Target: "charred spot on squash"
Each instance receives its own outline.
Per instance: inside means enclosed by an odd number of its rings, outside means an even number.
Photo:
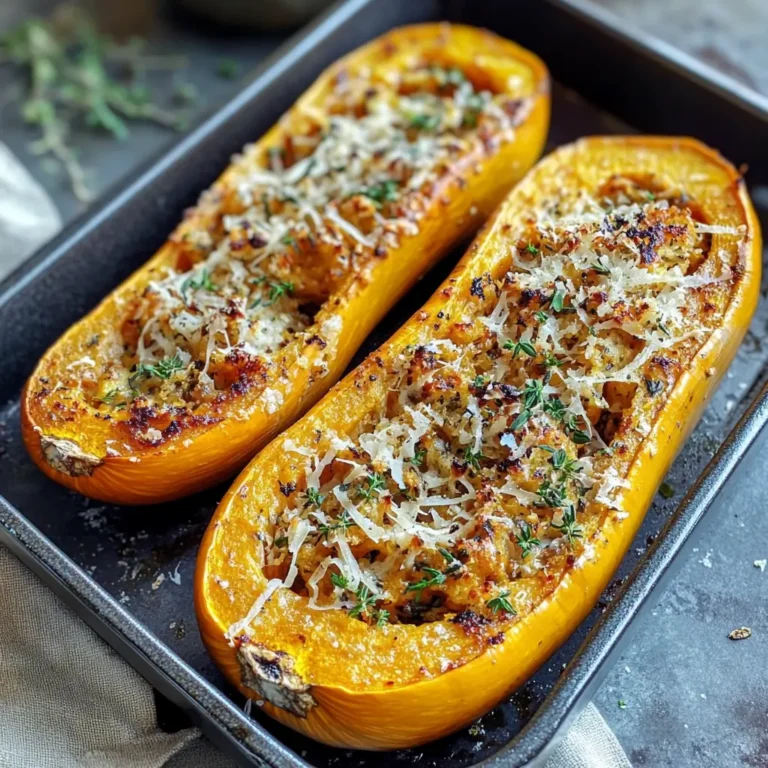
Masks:
[[[602,409],[594,425],[595,429],[605,444],[610,447],[621,425],[625,415],[630,414],[632,410],[632,406],[638,386],[635,382],[609,382],[603,385],[602,394],[603,398],[607,404],[607,408]]]
[[[237,659],[240,666],[242,684],[270,703],[304,719],[317,703],[311,693],[311,686],[304,681],[295,670],[294,659],[286,652],[272,650],[260,643],[245,641],[240,643],[237,653]]]

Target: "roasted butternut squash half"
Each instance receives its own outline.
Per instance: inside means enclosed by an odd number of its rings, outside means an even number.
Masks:
[[[443,286],[401,330],[247,466],[222,502],[203,540],[196,578],[196,605],[203,639],[227,677],[279,721],[330,745],[370,749],[404,748],[443,736],[481,715],[528,678],[568,636],[596,602],[629,545],[666,471],[739,345],[758,298],[761,242],[758,223],[741,178],[722,157],[690,138],[586,138],[547,157],[514,189]]]
[[[548,72],[534,55],[485,31],[442,24],[398,29],[352,53],[327,70],[273,129],[239,156],[189,213],[157,254],[48,350],[28,382],[23,400],[23,437],[35,461],[49,477],[84,494],[107,501],[134,504],[163,501],[197,491],[234,473],[257,451],[323,395],[338,378],[365,337],[400,296],[447,251],[473,232],[540,155],[549,125]]]

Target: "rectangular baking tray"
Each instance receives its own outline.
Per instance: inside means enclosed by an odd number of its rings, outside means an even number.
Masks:
[[[586,134],[644,131],[695,135],[721,149],[733,162],[750,164],[748,179],[763,220],[768,198],[768,105],[764,98],[669,47],[624,29],[614,16],[576,0],[543,0],[513,3],[353,0],[340,4],[284,46],[256,73],[241,93],[56,238],[0,286],[0,540],[48,584],[167,698],[184,709],[212,740],[244,766],[387,766],[404,763],[456,768],[474,765],[541,765],[588,700],[629,637],[630,624],[673,572],[673,560],[690,541],[695,526],[742,471],[768,417],[768,350],[760,343],[768,318],[768,302],[762,299],[751,329],[731,369],[667,478],[676,491],[673,499],[657,498],[614,581],[581,627],[523,688],[470,728],[422,748],[379,754],[330,749],[284,729],[255,710],[251,718],[243,712],[243,698],[225,682],[203,648],[195,624],[192,597],[193,562],[203,532],[224,487],[155,509],[127,509],[90,502],[47,481],[29,461],[19,436],[19,391],[44,348],[159,247],[182,213],[215,178],[233,153],[262,134],[329,62],[395,25],[446,19],[488,27],[538,52],[547,63],[555,80],[550,148]],[[378,345],[428,297],[460,255],[457,250],[415,287],[371,337],[357,359]]]

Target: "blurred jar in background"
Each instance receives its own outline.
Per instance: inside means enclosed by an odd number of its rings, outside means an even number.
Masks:
[[[307,22],[330,4],[333,0],[174,0],[177,5],[207,20],[229,26],[245,27],[269,31],[297,27]]]
[[[123,40],[135,36],[145,37],[149,34],[160,4],[159,0],[131,0],[127,2],[123,0],[84,0],[80,3],[64,4],[58,6],[57,13],[61,14],[63,10],[81,5],[95,21],[99,31],[109,35],[117,40]]]

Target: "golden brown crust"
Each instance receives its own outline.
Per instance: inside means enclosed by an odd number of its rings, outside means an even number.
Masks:
[[[221,666],[234,679],[227,634],[237,630],[291,655],[319,705],[301,721],[268,704],[267,712],[298,730],[332,744],[380,749],[411,745],[435,738],[478,716],[524,680],[563,641],[593,605],[626,550],[661,479],[735,351],[754,310],[759,283],[761,235],[755,214],[732,166],[690,138],[592,138],[559,150],[535,169],[508,198],[442,288],[404,328],[246,468],[221,505],[202,545],[197,576],[196,604],[205,642]],[[304,512],[304,499],[286,533],[297,574],[288,590],[287,560],[275,567],[268,561],[276,533],[294,503],[289,497],[311,486],[309,476],[334,439],[353,442],[353,449],[335,449],[344,460],[366,465],[371,457],[359,439],[384,424],[381,404],[418,383],[412,410],[425,402],[438,412],[458,392],[458,407],[467,403],[468,393],[494,411],[505,397],[494,376],[479,386],[468,380],[476,370],[461,363],[453,376],[448,370],[453,358],[423,351],[447,338],[481,369],[488,360],[508,359],[501,383],[521,388],[544,374],[547,351],[563,361],[561,377],[548,380],[556,390],[577,389],[587,419],[552,421],[540,398],[526,406],[532,413],[523,423],[503,427],[519,446],[532,437],[521,462],[528,476],[511,465],[504,470],[520,491],[513,505],[480,499],[487,486],[466,474],[476,496],[456,505],[476,525],[490,520],[490,531],[476,531],[461,576],[454,578],[426,541],[412,543],[418,559],[375,585],[382,597],[369,604],[370,618],[344,603],[329,610],[311,609],[308,585],[317,563],[311,550],[335,553],[311,528],[340,518],[322,503],[325,521]],[[569,251],[569,265],[552,275],[545,308],[520,300],[544,262],[545,239],[536,241],[539,254],[521,255],[534,237],[529,212],[546,213],[551,205],[580,190],[627,196],[607,218],[621,246],[608,239],[598,244],[596,228],[579,229],[579,241],[588,233],[597,268],[580,263],[589,256],[563,241],[549,259]],[[557,314],[561,335],[571,321],[590,325],[598,336],[575,334],[569,354],[549,351],[540,335],[531,334],[536,354],[513,350],[529,330],[527,313]],[[365,553],[387,546],[397,522],[366,505],[355,535],[346,536],[360,570],[377,572]],[[446,609],[415,623],[393,617],[407,600],[402,587],[429,573],[417,560],[436,555],[430,566],[446,579],[418,592],[442,599]],[[563,470],[541,445],[564,450],[563,461],[590,462],[600,486],[591,486],[579,505],[571,477],[562,487],[566,497],[574,500],[574,520],[566,521],[560,500],[549,494]],[[493,350],[480,328],[499,305],[501,291],[510,293],[509,340],[512,346],[500,355],[472,355],[478,342]],[[518,537],[524,520],[547,553],[531,574],[520,542],[499,536],[508,515]],[[612,287],[626,277],[632,285],[652,273],[654,290],[620,302]],[[483,419],[483,457],[471,472],[485,480],[498,450]],[[611,456],[601,456],[576,434],[590,430],[614,448]],[[665,330],[647,326],[656,314],[674,313],[678,319]],[[583,342],[599,338],[600,353],[586,369]],[[406,506],[392,484],[391,470],[384,471],[391,508]],[[504,586],[516,615],[490,604]],[[349,478],[339,468],[348,496],[369,481]],[[425,392],[424,374],[433,371],[445,382]],[[320,494],[335,493],[324,468],[319,478]],[[620,207],[635,206],[632,221],[619,225]],[[265,557],[239,545],[259,538]],[[451,448],[451,462],[470,462],[459,453],[460,437]],[[553,307],[554,284],[572,280]],[[390,618],[381,625],[374,611],[386,610],[393,600]],[[654,201],[634,202],[633,194],[653,191]],[[344,666],[335,663],[335,645],[346,649]],[[490,585],[459,592],[463,580]],[[349,579],[349,565],[342,556],[338,573]],[[621,334],[615,344],[606,344],[618,332],[641,339],[639,345]],[[520,396],[510,398],[519,416]],[[458,494],[460,482],[444,494]]]
[[[48,475],[90,496],[129,503],[157,501],[188,493],[222,479],[320,396],[336,379],[368,330],[417,277],[474,227],[539,154],[548,117],[548,99],[541,93],[547,76],[538,60],[515,46],[469,28],[427,26],[397,31],[349,56],[326,72],[269,134],[242,154],[189,213],[159,253],[50,349],[32,376],[25,392],[23,420],[28,448]],[[69,475],[48,461],[34,433],[35,427],[47,438],[72,441],[100,461],[91,474]],[[478,35],[496,58],[485,65],[473,58]]]

